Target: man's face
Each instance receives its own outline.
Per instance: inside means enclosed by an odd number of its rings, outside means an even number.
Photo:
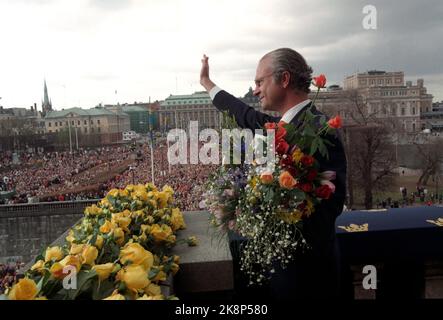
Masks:
[[[260,103],[264,110],[274,111],[278,111],[281,106],[282,98],[283,100],[284,91],[283,87],[275,82],[274,77],[272,66],[272,59],[269,57],[264,57],[259,63],[257,67],[255,81],[256,86],[254,91],[254,95],[259,97]]]

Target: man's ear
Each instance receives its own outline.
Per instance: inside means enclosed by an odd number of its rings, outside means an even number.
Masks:
[[[290,78],[291,76],[289,72],[287,71],[283,71],[281,78],[281,84],[285,89],[288,88],[290,82]]]

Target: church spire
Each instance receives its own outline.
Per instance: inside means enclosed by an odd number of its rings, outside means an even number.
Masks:
[[[47,87],[46,80],[44,80],[44,99],[42,102],[42,108],[43,114],[45,114],[51,111],[52,111],[52,103],[50,99],[49,98],[48,91]]]

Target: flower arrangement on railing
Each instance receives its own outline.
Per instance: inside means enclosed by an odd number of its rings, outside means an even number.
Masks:
[[[113,189],[96,205],[88,206],[84,211],[84,219],[70,230],[64,245],[46,248],[35,260],[35,264],[25,273],[25,278],[21,279],[4,296],[11,300],[52,299],[158,300],[165,299],[177,299],[173,296],[165,296],[161,289],[170,275],[174,275],[179,270],[179,257],[170,254],[170,250],[176,243],[176,232],[186,226],[180,209],[173,207],[173,190],[168,185],[159,190],[151,183],[130,185],[123,189]]]
[[[317,88],[317,93],[309,108],[300,117],[299,126],[282,122],[265,124],[266,130],[274,130],[274,143],[275,161],[261,165],[253,164],[249,166],[231,165],[219,170],[208,185],[206,196],[206,202],[215,225],[223,231],[233,230],[249,240],[241,247],[241,270],[247,274],[251,284],[261,284],[271,277],[277,263],[284,267],[295,258],[297,254],[309,249],[309,243],[307,243],[303,234],[303,220],[315,213],[315,206],[320,202],[329,198],[335,192],[335,171],[320,172],[319,157],[328,158],[327,146],[332,144],[328,138],[329,135],[334,135],[341,126],[341,120],[338,116],[329,120],[324,116],[313,113],[312,109],[320,89],[326,85],[325,75],[314,78],[314,84]]]

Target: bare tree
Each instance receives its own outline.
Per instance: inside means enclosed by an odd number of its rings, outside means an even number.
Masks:
[[[352,206],[354,201],[354,193],[355,189],[359,189],[363,191],[364,195],[364,204],[367,209],[373,208],[373,193],[375,189],[383,190],[393,182],[394,170],[397,166],[396,159],[395,147],[392,141],[392,135],[398,127],[396,120],[385,116],[381,117],[380,110],[375,106],[370,105],[356,90],[350,90],[345,93],[345,99],[346,103],[341,108],[346,115],[345,120],[345,150],[347,155],[348,165],[348,179],[349,205]]]
[[[441,147],[441,138],[433,136],[429,134],[420,133],[412,136],[412,143],[415,147],[417,151],[417,155],[419,159],[420,168],[422,172],[417,182],[418,185],[425,186],[428,184],[428,181],[431,176],[439,176],[441,172],[441,166],[443,162],[443,150]]]

